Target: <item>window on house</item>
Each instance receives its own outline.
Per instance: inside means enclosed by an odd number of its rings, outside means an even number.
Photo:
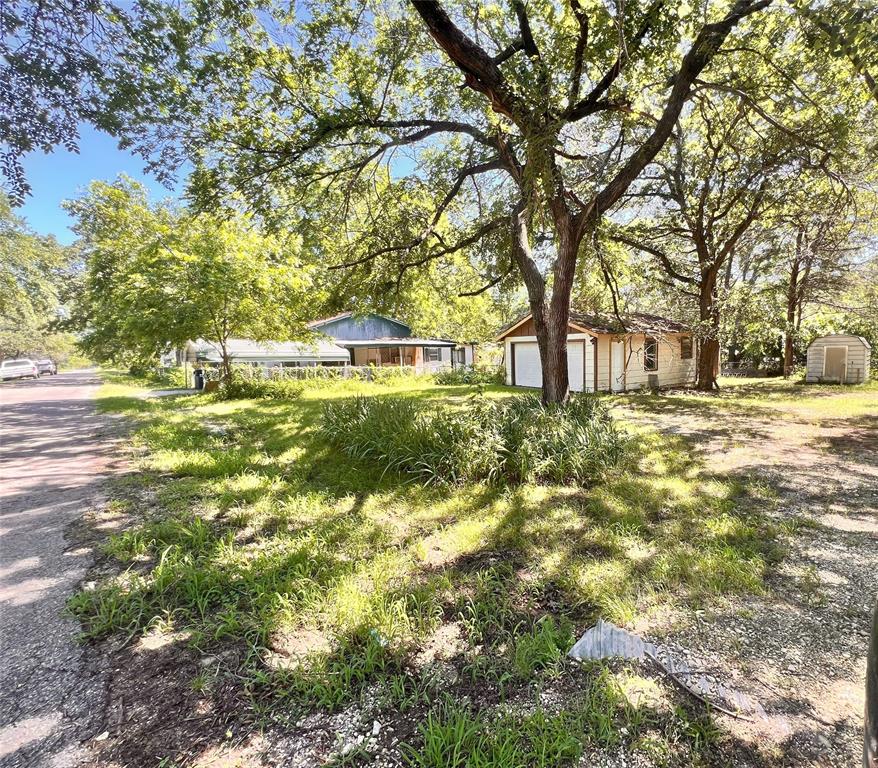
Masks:
[[[462,348],[455,350],[456,360],[457,364],[464,365],[466,361],[465,356],[465,350]]]
[[[691,336],[682,336],[680,340],[681,359],[686,360],[692,359],[693,353],[693,341]]]
[[[441,358],[440,348],[436,347],[424,347],[424,358],[425,362],[439,362]]]
[[[650,337],[646,337],[644,345],[644,371],[653,371],[657,370],[658,364],[658,343],[656,339]]]

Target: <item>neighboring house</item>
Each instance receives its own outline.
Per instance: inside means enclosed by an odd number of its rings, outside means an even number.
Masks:
[[[623,316],[624,329],[616,318],[602,317],[571,311],[568,328],[567,347],[569,384],[571,391],[622,391],[661,387],[686,386],[694,383],[696,377],[695,342],[693,335],[683,324],[650,314],[634,313]],[[495,340],[504,344],[505,354],[506,382],[510,385],[538,388],[542,386],[542,375],[535,329],[531,315],[527,314],[503,330]]]
[[[851,384],[863,383],[869,379],[871,348],[868,342],[862,337],[845,334],[834,334],[819,337],[810,343],[807,353],[806,383],[829,382]]]
[[[316,340],[312,342],[256,342],[244,339],[230,339],[227,348],[231,360],[237,364],[252,364],[267,367],[304,367],[317,365],[332,366],[342,366],[350,364],[350,357],[348,351],[327,340]],[[222,360],[219,344],[201,339],[187,342],[183,350],[183,360],[191,364],[200,363],[219,364]]]
[[[347,312],[310,323],[309,328],[315,332],[315,340],[307,342],[259,342],[243,339],[231,339],[227,346],[232,362],[238,364],[247,363],[264,367],[359,366],[410,366],[424,372],[460,365],[473,365],[475,350],[474,344],[461,345],[452,340],[414,337],[409,326],[397,320],[375,314],[356,315]],[[201,339],[187,342],[178,362],[218,364],[222,358],[218,343]]]
[[[423,372],[458,365],[472,365],[474,357],[474,345],[461,345],[449,339],[421,338],[413,336],[411,328],[401,321],[373,313],[358,315],[351,312],[346,312],[308,324],[310,329],[330,337],[335,344],[349,352],[351,364],[355,366],[411,366]]]

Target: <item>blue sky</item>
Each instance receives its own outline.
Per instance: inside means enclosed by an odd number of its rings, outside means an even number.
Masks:
[[[54,234],[61,243],[68,244],[75,239],[69,227],[71,220],[61,208],[61,201],[75,197],[93,180],[111,181],[123,172],[145,184],[154,200],[176,195],[180,190],[170,191],[142,171],[145,164],[142,159],[118,148],[114,139],[87,126],[82,125],[79,154],[69,153],[59,146],[54,153],[46,155],[40,152],[32,153],[25,158],[24,164],[27,178],[32,188],[32,195],[16,213],[26,218],[32,229],[41,234]]]

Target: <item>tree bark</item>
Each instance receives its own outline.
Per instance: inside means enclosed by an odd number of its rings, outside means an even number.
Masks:
[[[720,329],[720,316],[717,292],[717,273],[716,268],[710,268],[702,274],[699,296],[699,311],[700,325],[702,333],[699,345],[697,369],[696,389],[700,391],[712,391],[718,388],[716,376],[719,365],[720,349],[719,333]]]
[[[221,352],[221,375],[223,384],[229,385],[232,380],[232,373],[231,362],[227,348],[227,340],[223,338],[220,342]]]
[[[566,217],[559,211],[556,222],[558,246],[551,297],[547,299],[545,280],[531,255],[527,210],[522,203],[516,208],[511,217],[511,235],[513,255],[522,273],[526,286],[540,354],[542,378],[542,398],[544,403],[563,403],[569,398],[569,382],[567,356],[567,338],[571,297],[578,251],[583,236],[581,223]]]
[[[786,298],[786,324],[784,338],[784,357],[783,372],[784,378],[789,378],[792,372],[794,364],[794,331],[799,300],[799,273],[803,240],[803,234],[800,230],[797,234],[796,239],[795,252],[790,272]]]

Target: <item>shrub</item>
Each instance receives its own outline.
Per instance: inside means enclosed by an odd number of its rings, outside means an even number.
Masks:
[[[471,481],[512,482],[545,481],[585,485],[598,479],[622,458],[625,442],[604,405],[595,396],[578,395],[565,404],[543,405],[535,394],[494,401],[477,395],[466,410],[454,411],[409,399],[393,397],[358,398],[324,404],[322,430],[326,437],[354,457],[378,460],[386,469],[414,474],[426,483],[459,483]]]
[[[479,366],[473,365],[453,368],[440,371],[434,375],[434,382],[440,385],[464,385],[487,384],[503,384],[505,380],[503,367],[493,366]]]
[[[411,381],[422,375],[410,366],[400,366],[391,365],[387,366],[369,366],[363,370],[363,376],[374,383],[389,384]]]
[[[220,397],[224,399],[295,399],[300,396],[305,386],[305,382],[300,378],[285,374],[285,369],[273,369],[267,378],[261,368],[253,366],[234,366],[231,381],[223,384],[220,390]]]
[[[223,385],[220,396],[224,399],[296,399],[307,389],[333,385],[342,379],[363,380],[360,371],[322,366],[291,368],[274,367],[266,371],[259,366],[237,365],[233,367],[232,382]]]

